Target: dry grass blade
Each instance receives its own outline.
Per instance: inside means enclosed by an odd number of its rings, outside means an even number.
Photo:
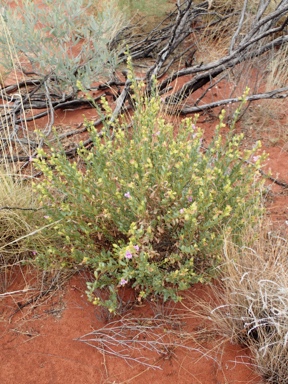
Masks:
[[[259,235],[255,237],[255,231],[246,234],[244,241],[245,246],[237,247],[227,239],[225,245],[224,253],[225,263],[222,267],[222,280],[219,286],[214,291],[215,296],[213,301],[218,306],[203,304],[202,309],[211,321],[211,328],[233,341],[246,345],[250,348],[254,359],[260,373],[269,383],[278,384],[287,383],[288,371],[288,351],[287,347],[288,339],[288,250],[287,239],[268,231],[267,226],[261,225],[258,231]]]
[[[119,320],[110,322],[101,328],[82,336],[77,340],[85,343],[95,348],[102,353],[124,359],[128,363],[136,362],[136,363],[156,369],[161,369],[158,363],[161,359],[171,359],[175,354],[176,349],[181,349],[188,352],[195,351],[203,355],[204,348],[197,348],[187,345],[185,341],[191,340],[192,335],[182,330],[181,316],[173,315],[162,317],[157,316],[150,318],[135,318],[123,317]]]
[[[5,292],[9,283],[7,268],[16,263],[20,260],[24,260],[30,250],[32,253],[31,245],[27,239],[28,234],[32,233],[36,229],[37,215],[35,211],[37,208],[32,193],[31,186],[23,184],[20,179],[13,179],[13,175],[9,174],[4,170],[0,168],[0,226],[1,230],[0,241],[0,281],[1,285],[0,289]]]
[[[22,170],[29,162],[20,167],[16,162],[20,159],[15,155],[15,161],[9,161],[9,157],[14,158],[14,153],[23,154],[28,160],[33,151],[29,137],[29,132],[24,105],[31,106],[27,85],[17,68],[21,65],[8,27],[2,14],[0,14],[0,26],[1,36],[7,43],[6,59],[10,58],[12,65],[12,69],[9,76],[15,80],[15,85],[10,90],[5,84],[7,72],[4,67],[0,67],[1,84],[0,93],[1,104],[0,123],[0,217],[0,292],[8,293],[9,288],[15,276],[15,270],[19,271],[16,267],[21,267],[25,261],[35,253],[36,243],[45,241],[40,233],[42,229],[40,224],[39,207],[36,202],[36,197],[29,182],[23,182]],[[22,120],[17,122],[17,114],[22,111]],[[23,90],[27,92],[27,96],[23,96]]]

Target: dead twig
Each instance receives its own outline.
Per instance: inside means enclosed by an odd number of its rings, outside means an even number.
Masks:
[[[189,346],[185,344],[185,338],[190,339],[191,335],[183,331],[181,326],[178,325],[181,320],[178,315],[171,315],[163,318],[156,316],[152,318],[135,318],[123,317],[119,320],[113,321],[99,329],[93,331],[82,336],[76,340],[89,345],[104,354],[124,359],[127,363],[134,362],[155,369],[161,369],[157,363],[162,359],[170,359],[174,356],[176,349],[181,349],[189,352],[196,351],[201,354],[203,353],[200,349]],[[155,357],[149,358],[145,355],[145,351],[155,353]],[[177,328],[173,325],[177,323]]]

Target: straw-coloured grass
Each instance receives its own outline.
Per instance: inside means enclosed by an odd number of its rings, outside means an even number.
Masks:
[[[33,244],[40,240],[39,236],[40,232],[36,225],[39,224],[39,212],[33,196],[31,186],[27,184],[26,185],[18,178],[14,175],[8,173],[3,168],[0,171],[0,290],[5,292],[9,285],[9,275],[8,271],[16,264],[22,264],[25,259],[29,256],[33,256],[34,249]],[[33,233],[33,242],[31,239]]]
[[[220,285],[215,290],[215,297],[216,307],[201,306],[209,315],[212,329],[234,342],[240,343],[249,347],[256,365],[261,375],[268,383],[279,384],[287,383],[288,371],[288,265],[288,248],[287,239],[267,230],[266,226],[261,225],[256,236],[255,231],[247,232],[244,242],[245,246],[237,247],[227,239],[224,248],[224,254],[225,262],[222,267],[222,279]]]

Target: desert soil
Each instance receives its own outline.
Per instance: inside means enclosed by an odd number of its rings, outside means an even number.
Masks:
[[[83,272],[75,274],[70,278],[61,276],[55,291],[41,297],[36,297],[39,291],[32,292],[45,277],[41,272],[30,269],[13,269],[9,277],[10,285],[8,291],[0,296],[0,384],[7,384],[82,384],[124,384],[129,383],[146,384],[150,383],[161,384],[175,383],[188,384],[263,384],[247,348],[233,344],[218,335],[209,332],[209,321],[193,314],[199,298],[205,299],[213,305],[211,297],[213,287],[198,284],[185,293],[184,303],[191,311],[179,304],[137,303],[132,292],[123,291],[123,314],[112,320],[108,313],[88,303],[85,292],[86,283],[90,278],[89,274]],[[270,170],[275,178],[288,182],[288,117],[285,112],[269,119],[259,128],[256,122],[244,117],[236,128],[244,132],[247,146],[251,146],[258,139],[263,140],[263,147],[269,154],[265,170]],[[268,196],[267,209],[272,222],[272,230],[277,227],[287,236],[288,221],[288,190],[267,181]],[[83,115],[92,120],[96,120],[97,114],[93,109],[81,110],[56,112],[55,125],[59,131],[78,127],[83,121]],[[212,116],[200,116],[199,125],[205,129],[207,140],[212,136],[215,123]],[[217,92],[224,94],[228,92],[229,84],[220,83]],[[78,339],[94,331],[89,345]],[[36,127],[41,128],[46,123],[44,119],[35,121]],[[207,93],[207,100],[219,95]],[[114,329],[114,333],[106,331],[109,327]],[[98,342],[91,340],[98,335]],[[283,128],[280,136],[279,125]],[[282,100],[281,110],[285,110]],[[124,336],[128,341],[125,345]],[[114,338],[109,340],[107,335]],[[177,86],[181,85],[179,80]]]
[[[49,384],[60,383],[64,384],[95,383],[104,384],[137,383],[171,383],[232,384],[245,383],[258,384],[262,383],[247,349],[240,345],[234,345],[217,335],[201,332],[207,326],[207,322],[181,306],[168,303],[164,306],[159,304],[148,303],[140,305],[135,304],[133,293],[124,293],[123,315],[119,317],[118,327],[113,335],[116,346],[108,344],[107,333],[100,329],[108,327],[112,320],[106,312],[95,307],[86,300],[85,290],[89,275],[80,272],[69,279],[60,280],[56,291],[35,300],[21,309],[22,304],[27,304],[32,296],[31,291],[23,292],[23,290],[35,288],[43,277],[41,273],[28,269],[14,269],[10,278],[9,291],[0,297],[0,341],[1,347],[0,382],[4,384]],[[240,123],[238,129],[242,129],[246,135],[247,145],[253,145],[256,139],[262,138],[264,148],[269,154],[266,169],[270,169],[273,175],[282,180],[288,180],[288,153],[287,143],[281,139],[271,146],[269,138],[273,136],[273,129],[277,130],[275,123],[271,118],[268,131],[259,133],[256,126],[252,133],[246,121]],[[269,190],[268,213],[277,227],[287,234],[288,204],[287,190],[267,181]],[[90,119],[96,119],[96,112],[92,109],[61,112],[57,114],[56,126],[61,129],[76,127],[83,121],[83,115]],[[213,286],[197,285],[185,294],[184,304],[193,311],[197,306],[198,299],[203,297],[211,301],[209,293],[213,292]],[[206,131],[208,140],[213,133],[214,121],[209,121],[204,117],[199,118],[199,123]],[[98,331],[98,342],[91,341],[91,346],[78,340],[83,336],[93,331]],[[168,334],[162,347],[147,342],[163,336],[163,332]],[[139,330],[126,333],[125,324],[136,324]],[[129,338],[129,350],[126,344],[119,344],[121,332]],[[281,124],[287,129],[287,116],[282,117]],[[36,121],[38,128],[46,122]],[[155,327],[155,331],[149,330],[149,324]],[[140,347],[139,339],[144,347]],[[219,92],[224,92],[219,86]]]

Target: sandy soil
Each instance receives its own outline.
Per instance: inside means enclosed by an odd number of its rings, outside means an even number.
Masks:
[[[87,301],[85,291],[88,275],[78,274],[59,287],[56,292],[34,301],[20,310],[22,304],[28,303],[31,297],[31,292],[12,293],[16,290],[34,289],[41,276],[30,270],[13,271],[9,290],[10,294],[0,298],[0,340],[2,356],[0,367],[0,382],[5,384],[92,383],[106,384],[135,383],[173,383],[230,384],[242,383],[261,384],[261,379],[257,375],[249,356],[249,351],[240,345],[233,345],[213,334],[200,332],[206,324],[202,320],[180,306],[169,304],[165,306],[148,303],[142,306],[135,305],[133,293],[123,293],[126,298],[123,313],[124,319],[120,321],[114,341],[118,339],[118,346],[111,346],[110,354],[101,353],[101,344],[109,353],[107,340],[89,345],[78,340],[84,335],[96,329],[103,339],[108,334],[99,331],[104,327],[109,326],[111,320],[105,311],[97,309]],[[268,212],[274,223],[285,231],[286,226],[288,203],[287,190],[267,181],[271,193],[268,204]],[[283,143],[279,142],[276,146],[267,146],[266,150],[270,153],[266,168],[271,170],[274,176],[287,181],[288,177],[287,163],[288,155]],[[61,130],[76,128],[83,120],[83,113],[91,120],[96,118],[95,110],[60,111],[54,124]],[[119,346],[119,338],[125,324],[144,324],[147,318],[157,329],[153,332],[146,327],[128,335],[131,350],[124,344]],[[192,309],[198,306],[195,297],[208,297],[213,287],[197,285],[187,292],[187,297],[194,295],[186,304]],[[168,348],[166,339],[165,347],[146,344],[146,349],[138,346],[137,341],[142,340],[142,344],[164,336],[169,338]],[[200,118],[201,125],[206,129],[207,139],[212,135],[215,122],[207,122],[207,119]],[[170,324],[158,322],[165,318],[171,320]],[[247,136],[247,142],[253,143],[253,135]],[[37,120],[36,124],[40,127],[46,121]],[[264,144],[268,141],[263,134]],[[133,360],[122,357],[126,355]],[[239,129],[245,129],[240,124]]]
[[[0,342],[1,346],[0,381],[4,384],[17,383],[22,384],[83,383],[88,384],[103,383],[135,383],[144,384],[152,382],[157,383],[189,383],[216,384],[261,383],[260,379],[254,371],[247,349],[230,343],[212,334],[199,332],[205,325],[201,319],[175,305],[169,304],[165,306],[148,303],[142,306],[134,305],[117,324],[110,324],[108,315],[87,302],[85,291],[85,282],[88,276],[78,275],[71,279],[53,295],[44,301],[40,300],[32,305],[16,313],[18,303],[25,301],[28,294],[12,294],[0,303]],[[114,327],[116,333],[112,334],[115,342],[121,340],[119,324],[121,328],[121,336],[126,335],[130,340],[131,349],[108,344],[104,331],[100,332],[103,327]],[[94,330],[102,336],[106,351],[113,351],[114,355],[104,354],[99,350],[101,343],[92,342],[88,345],[76,339]],[[193,303],[188,298],[194,295],[201,297],[209,292],[209,287],[198,285],[187,292],[188,305],[193,309]],[[11,289],[20,288],[28,284],[33,277],[30,271],[23,275],[18,273]],[[163,334],[165,338],[165,346],[156,345],[154,340],[162,340]],[[125,294],[127,302],[133,303],[131,292]],[[133,333],[132,326],[138,326],[138,331]],[[155,326],[160,325],[160,329],[150,329]],[[147,347],[139,347],[139,341]],[[123,358],[124,355],[135,359]],[[174,347],[181,342],[182,346]]]
[[[205,321],[181,306],[169,303],[165,305],[150,303],[139,305],[135,302],[133,292],[123,291],[123,314],[112,323],[108,313],[97,308],[87,301],[85,290],[89,275],[83,272],[75,275],[57,286],[57,291],[31,301],[34,290],[43,277],[41,273],[28,269],[14,270],[10,278],[11,284],[7,293],[0,295],[0,346],[1,350],[0,375],[0,384],[59,384],[123,384],[130,383],[145,384],[149,383],[162,384],[174,383],[189,384],[263,384],[256,371],[247,349],[240,345],[233,345],[227,340],[202,330],[208,326]],[[272,118],[267,132],[259,132],[256,128],[251,130],[245,121],[241,122],[237,128],[244,131],[248,146],[261,137],[269,156],[265,170],[271,170],[273,176],[288,182],[288,152],[287,143],[281,137],[273,146],[269,140],[274,130],[279,130]],[[288,195],[286,190],[268,181],[269,195],[267,207],[274,226],[278,227],[287,235],[288,205]],[[55,125],[59,132],[77,128],[83,121],[83,113],[88,119],[95,120],[97,115],[93,109],[81,110],[56,112]],[[211,301],[212,286],[196,285],[187,292],[184,304],[193,310],[197,307],[197,298],[206,298],[207,302]],[[213,135],[214,122],[206,116],[201,116],[199,125],[205,129],[207,140]],[[98,343],[92,340],[89,345],[78,339],[93,331],[98,332]],[[224,94],[229,85],[220,83],[217,92]],[[36,127],[41,128],[45,123],[45,119],[35,121]],[[286,114],[280,124],[287,128],[288,119]],[[217,94],[207,94],[206,100],[217,98]],[[113,335],[113,345],[108,343],[108,335]],[[77,140],[84,139],[86,134],[77,135]],[[107,327],[112,329],[117,333],[107,332]],[[123,341],[123,335],[128,339],[127,345]],[[166,341],[157,345],[156,340]]]

